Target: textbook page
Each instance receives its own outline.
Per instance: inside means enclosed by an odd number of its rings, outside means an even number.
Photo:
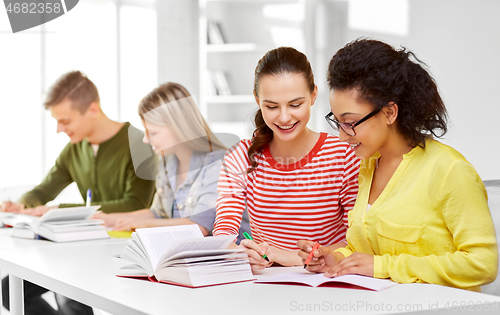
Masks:
[[[164,253],[160,259],[162,262],[173,256],[182,252],[191,251],[204,251],[206,256],[214,255],[221,250],[225,250],[234,240],[234,235],[226,235],[228,236],[205,237],[201,239],[194,239],[180,240],[171,245],[171,247]]]
[[[62,221],[83,220],[88,219],[96,211],[102,206],[92,206],[88,207],[82,206],[83,207],[59,208],[51,209],[41,216],[38,221],[36,221],[37,226],[43,224],[41,223],[48,222]]]
[[[60,228],[82,222],[90,217],[94,212],[102,206],[92,206],[90,207],[83,207],[61,208],[51,209],[41,216],[41,217],[22,214],[13,214],[12,216],[3,218],[3,224],[10,225],[19,229],[32,229],[36,235],[42,225],[50,223],[56,225]]]
[[[191,225],[169,226],[161,227],[136,229],[136,232],[142,244],[145,249],[152,266],[156,267],[161,257],[169,248],[173,244],[178,240],[187,239],[203,239],[203,235],[198,225],[196,223]]]

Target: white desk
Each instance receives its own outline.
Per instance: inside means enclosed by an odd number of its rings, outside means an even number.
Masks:
[[[496,302],[496,307],[500,307],[500,297],[472,292],[435,285],[421,284],[409,284],[399,285],[380,292],[335,288],[312,288],[299,286],[256,284],[250,282],[193,289],[132,279],[115,277],[117,267],[121,262],[116,257],[121,251],[126,241],[117,239],[59,244],[42,241],[14,240],[8,236],[0,235],[0,268],[12,275],[35,283],[76,300],[116,315],[139,314],[231,314],[269,314],[326,313],[379,314],[418,311],[457,306],[461,303],[484,310],[485,302]],[[292,270],[289,268],[271,268],[262,273],[260,277]]]

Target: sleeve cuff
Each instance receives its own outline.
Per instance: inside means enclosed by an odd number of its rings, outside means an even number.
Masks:
[[[341,248],[337,248],[334,252],[338,252],[342,253],[345,257],[347,257],[353,254],[353,252],[349,249],[345,247]]]
[[[87,205],[83,204],[76,204],[62,203],[64,204],[59,204],[58,208],[63,208],[80,207],[84,207]]]
[[[17,202],[22,204],[26,207],[24,208],[33,208],[37,206],[41,205],[40,201],[35,198],[28,196],[24,195],[26,196],[22,196]]]
[[[390,278],[387,268],[387,262],[384,256],[375,255],[374,258],[374,278],[382,278],[380,279]]]
[[[206,209],[208,210],[202,212],[196,213],[190,216],[189,219],[194,222],[206,228],[209,233],[212,234],[212,232],[215,220],[215,209]]]

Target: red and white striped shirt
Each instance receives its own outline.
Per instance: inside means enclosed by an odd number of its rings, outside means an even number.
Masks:
[[[277,162],[271,155],[268,146],[263,147],[262,153],[255,156],[258,165],[251,173],[247,174],[250,163],[247,153],[251,140],[244,140],[227,151],[221,170],[218,186],[217,213],[213,233],[215,235],[238,235],[242,215],[247,205],[252,236],[257,243],[266,242],[277,248],[289,250],[298,250],[296,242],[302,239],[318,241],[322,245],[330,245],[344,240],[347,227],[347,212],[353,208],[357,196],[358,184],[359,161],[347,143],[342,142],[336,137],[322,132],[318,141],[310,153],[296,163],[284,165]]]

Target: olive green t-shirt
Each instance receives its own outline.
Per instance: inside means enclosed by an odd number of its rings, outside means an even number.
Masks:
[[[27,207],[33,207],[45,204],[53,199],[67,186],[75,181],[84,201],[89,188],[92,193],[92,205],[101,205],[100,210],[107,213],[118,212],[125,212],[148,208],[151,203],[155,188],[154,180],[147,180],[139,178],[136,174],[145,173],[156,174],[157,158],[153,157],[145,161],[134,169],[129,142],[129,133],[135,134],[134,139],[141,138],[136,133],[143,133],[131,125],[127,121],[116,135],[106,141],[99,144],[96,156],[89,142],[85,140],[75,144],[69,143],[62,151],[51,170],[42,182],[32,190],[23,195],[19,201]],[[151,151],[150,146],[139,141],[135,141],[134,146],[142,146],[141,150]],[[84,206],[76,204],[61,204],[60,207]],[[146,178],[149,176],[140,176]]]

